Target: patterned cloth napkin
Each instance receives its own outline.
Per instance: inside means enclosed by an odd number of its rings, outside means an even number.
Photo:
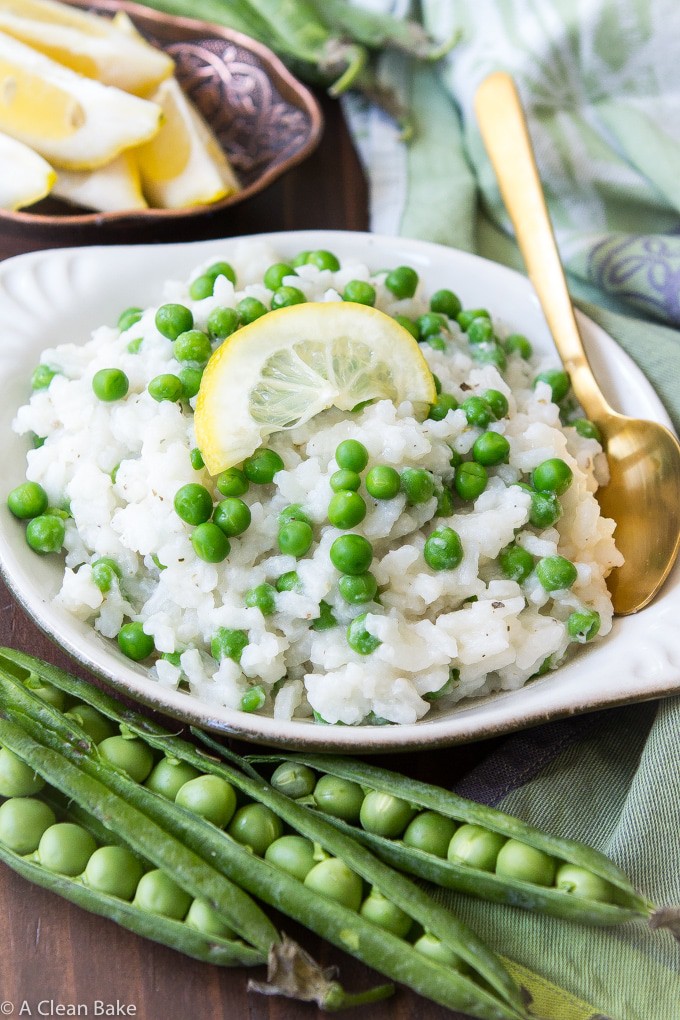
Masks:
[[[346,114],[369,179],[372,231],[422,238],[465,249],[517,268],[523,268],[472,113],[475,89],[486,75],[499,68],[511,72],[521,93],[563,261],[576,302],[624,347],[651,380],[678,429],[680,424],[680,2],[670,0],[421,0],[421,20],[439,40],[460,29],[460,42],[440,65],[422,67],[392,53],[380,57],[380,74],[412,110],[413,140],[405,146],[393,122],[360,96],[344,99]],[[611,710],[526,731],[512,738],[459,787],[459,792],[504,808],[556,834],[584,840],[612,857],[655,904],[680,903],[680,698]],[[680,1017],[680,948],[668,932],[650,932],[641,922],[603,931],[456,897],[454,907],[494,948],[548,979],[544,985],[528,980],[537,1014],[549,1020],[673,1020]],[[407,0],[354,0],[401,16],[413,12]]]

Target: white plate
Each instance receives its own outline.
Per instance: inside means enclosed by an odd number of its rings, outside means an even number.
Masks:
[[[0,513],[0,566],[13,593],[35,620],[59,645],[111,685],[172,716],[248,740],[285,746],[360,752],[415,749],[471,741],[567,715],[680,692],[680,644],[676,637],[680,604],[680,564],[675,569],[658,598],[638,615],[617,619],[610,634],[594,645],[583,647],[566,665],[517,691],[498,694],[430,714],[414,725],[361,727],[321,726],[305,721],[286,722],[207,706],[188,694],[162,689],[141,667],[122,656],[115,645],[53,604],[63,574],[59,559],[37,557],[25,544],[22,524],[13,519],[2,498]],[[0,265],[0,474],[7,492],[25,478],[26,439],[11,433],[11,421],[28,394],[28,380],[43,348],[67,341],[86,341],[92,329],[104,323],[114,323],[121,308],[161,302],[163,280],[185,278],[193,267],[206,258],[228,257],[237,240],[166,245],[64,249],[22,255]],[[341,256],[356,255],[374,269],[406,263],[415,266],[431,291],[447,286],[460,293],[466,307],[487,306],[503,325],[529,335],[537,350],[547,350],[553,345],[532,288],[521,275],[472,255],[428,243],[357,233],[307,231],[265,235],[286,258],[303,249],[329,248]],[[591,320],[578,316],[591,362],[611,405],[623,412],[671,424],[650,384],[624,352]]]

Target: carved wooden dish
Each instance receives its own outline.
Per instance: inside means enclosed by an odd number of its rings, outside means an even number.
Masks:
[[[183,209],[150,209],[109,212],[91,212],[50,196],[20,211],[0,210],[0,223],[26,234],[48,230],[51,239],[67,241],[67,235],[76,231],[82,241],[82,229],[91,225],[98,228],[136,226],[208,216],[251,197],[310,154],[319,142],[323,125],[322,114],[314,97],[266,46],[238,32],[217,25],[186,18],[169,16],[123,0],[69,0],[73,5],[106,15],[124,10],[144,37],[174,58],[178,82],[214,130],[242,184],[240,191],[214,203]]]

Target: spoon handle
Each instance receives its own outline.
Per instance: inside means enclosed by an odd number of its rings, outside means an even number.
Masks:
[[[486,78],[478,88],[475,99],[475,107],[479,126],[486,150],[496,175],[504,204],[514,226],[516,238],[531,280],[536,291],[554,341],[571,381],[574,393],[589,418],[595,421],[613,413],[597,385],[587,360],[568,291],[538,173],[521,101],[511,76],[504,72],[497,72]]]

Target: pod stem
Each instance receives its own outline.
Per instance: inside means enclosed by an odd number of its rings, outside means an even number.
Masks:
[[[680,942],[680,905],[668,906],[658,907],[651,916],[649,920],[649,926],[653,929],[668,929],[676,940]]]
[[[363,992],[347,993],[336,979],[336,968],[323,968],[303,949],[295,942],[284,935],[281,942],[271,946],[268,958],[267,982],[249,981],[248,990],[267,995],[280,995],[302,1001],[315,1002],[320,1009],[331,1012],[375,1002],[390,997],[394,992],[395,986],[390,983],[375,986]]]

